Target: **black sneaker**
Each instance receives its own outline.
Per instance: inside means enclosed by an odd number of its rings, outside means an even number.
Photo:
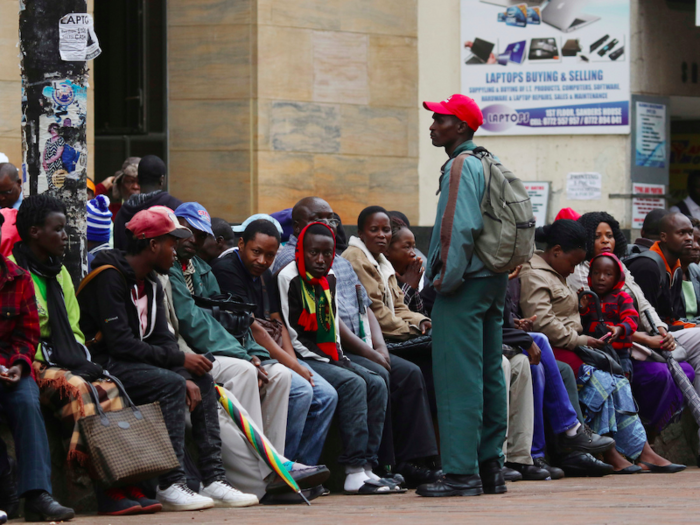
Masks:
[[[586,425],[580,425],[575,435],[570,437],[563,433],[559,435],[559,446],[562,451],[578,451],[591,454],[598,454],[606,451],[612,448],[615,444],[614,439],[596,434]]]
[[[552,480],[556,480],[564,478],[565,474],[563,470],[557,467],[549,465],[543,457],[533,458],[534,465],[549,472]]]
[[[98,508],[98,514],[103,515],[120,516],[141,513],[143,509],[139,502],[128,498],[124,490],[119,488],[112,488],[104,490],[96,488],[95,493],[97,498]]]
[[[73,509],[60,505],[47,491],[35,491],[30,496],[26,496],[24,508],[25,520],[30,522],[43,521],[66,521],[75,517],[75,513]]]

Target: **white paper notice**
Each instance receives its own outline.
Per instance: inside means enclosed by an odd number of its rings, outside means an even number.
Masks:
[[[636,104],[636,147],[635,162],[637,166],[657,168],[664,168],[666,163],[666,143],[665,132],[666,106],[662,104],[656,104],[638,101]]]
[[[567,183],[566,187],[567,193],[567,199],[572,200],[598,200],[601,198],[602,178],[601,174],[593,172],[588,173],[569,173],[567,176]]]
[[[59,22],[59,50],[62,61],[82,61],[91,60],[97,57],[101,52],[98,40],[94,30],[93,18],[90,14],[84,13],[71,13],[61,18]]]
[[[653,198],[654,195],[663,196],[665,192],[665,186],[658,184],[645,184],[633,183],[632,194],[640,194],[649,195],[649,198],[643,197],[634,197],[632,200],[632,229],[641,229],[645,218],[648,213],[654,209],[661,208],[665,208],[665,199],[659,197]]]
[[[530,198],[532,206],[533,214],[536,220],[536,226],[544,226],[546,223],[550,186],[550,182],[523,182],[526,190]]]

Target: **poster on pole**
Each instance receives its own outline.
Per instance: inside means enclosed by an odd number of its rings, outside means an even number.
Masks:
[[[550,190],[550,182],[536,181],[529,182],[523,181],[526,190],[530,198],[534,217],[535,217],[537,227],[546,225]]]
[[[666,167],[666,141],[665,137],[666,119],[666,106],[663,104],[657,104],[640,101],[636,101],[636,149],[635,162],[637,166],[660,168]]]
[[[461,0],[461,77],[462,93],[473,98],[483,111],[485,121],[479,131],[486,135],[605,134],[627,134],[630,130],[630,65],[629,58],[630,0],[551,0],[547,2],[507,0]]]
[[[649,184],[633,183],[632,193],[635,195],[645,195],[645,197],[637,196],[633,197],[632,202],[632,229],[641,229],[645,218],[648,213],[654,209],[661,208],[665,208],[666,203],[663,197],[665,193],[665,186],[662,184]]]

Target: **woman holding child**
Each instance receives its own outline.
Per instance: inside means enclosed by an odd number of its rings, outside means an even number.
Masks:
[[[645,311],[649,312],[656,326],[663,325],[656,312],[646,299],[631,273],[623,263],[619,263],[622,271],[620,288],[635,302],[631,305],[638,314],[637,327],[629,339],[625,349],[616,348],[621,355],[623,367],[631,372],[630,380],[633,394],[639,408],[639,414],[643,422],[656,432],[660,432],[680,414],[684,406],[682,392],[676,385],[663,358],[655,352],[649,352],[650,355],[634,352],[630,355],[629,349],[632,340],[649,348],[675,349],[676,344],[673,337],[650,336],[645,333],[645,327],[650,325]],[[566,280],[573,293],[591,287],[588,283],[591,261],[605,254],[611,254],[622,259],[627,249],[627,241],[620,228],[618,221],[606,212],[591,212],[583,215],[578,221],[586,230],[586,258]],[[692,365],[682,362],[681,367],[692,382],[695,375]]]
[[[574,350],[581,345],[600,349],[605,343],[596,337],[584,334],[579,313],[579,303],[576,293],[567,286],[566,278],[586,259],[586,232],[584,227],[574,221],[563,219],[538,230],[537,240],[546,244],[546,250],[536,252],[532,259],[524,265],[521,274],[521,295],[520,304],[525,317],[535,316],[534,330],[545,334],[549,339],[557,359],[571,365],[583,387],[580,393],[580,400],[586,407],[585,416],[594,431],[600,434],[612,434],[616,441],[616,446],[604,454],[606,462],[612,465],[615,473],[632,473],[650,469],[648,465],[665,468],[669,472],[683,470],[682,466],[673,465],[653,451],[646,440],[646,433],[636,412],[629,383],[624,376],[614,375],[583,363]],[[620,338],[624,329],[626,337],[632,326],[625,328],[621,322],[611,329],[614,333],[611,338]],[[640,464],[636,466],[629,462],[625,456]]]

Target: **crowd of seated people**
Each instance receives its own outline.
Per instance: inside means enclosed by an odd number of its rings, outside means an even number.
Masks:
[[[89,273],[80,287],[60,262],[68,249],[65,205],[47,194],[22,197],[21,190],[2,201],[1,232],[14,242],[0,244],[0,298],[1,304],[0,403],[15,441],[15,460],[0,441],[0,509],[15,518],[22,497],[26,520],[68,520],[75,513],[52,498],[50,455],[44,416],[58,420],[67,468],[85,468],[93,480],[99,514],[116,515],[301,502],[220,406],[216,384],[282,460],[283,466],[309,500],[327,494],[328,467],[318,464],[334,420],[340,435],[339,456],[330,459],[344,470],[344,494],[399,494],[442,477],[435,419],[438,411],[432,374],[431,310],[436,292],[424,278],[425,263],[406,215],[377,206],[366,207],[357,218],[357,234],[349,237],[331,204],[318,197],[306,197],[275,216],[258,214],[233,227],[224,218],[212,218],[203,204],[182,201],[166,192],[166,164],[151,155],[127,160],[116,177],[96,186],[86,205]],[[528,263],[511,270],[504,308],[502,370],[508,407],[508,429],[501,460],[505,480],[555,480],[567,476],[677,472],[685,468],[660,456],[652,449],[653,438],[681,415],[687,401],[667,365],[667,350],[700,394],[700,247],[700,221],[660,209],[647,215],[641,237],[629,246],[617,220],[605,211],[579,215],[569,209],[536,233],[539,249]],[[129,397],[138,405],[158,402],[178,466],[152,483],[106,487],[97,481],[80,424],[81,419],[128,406],[112,376],[119,379]],[[252,306],[250,326],[241,337],[214,316],[199,298],[218,300],[224,296]],[[17,169],[0,163],[0,184],[16,189]]]

